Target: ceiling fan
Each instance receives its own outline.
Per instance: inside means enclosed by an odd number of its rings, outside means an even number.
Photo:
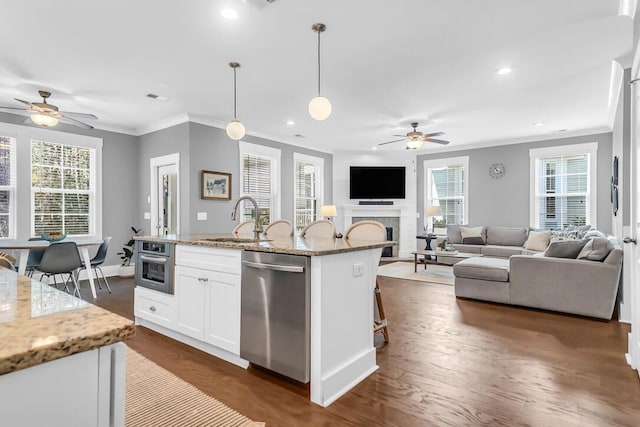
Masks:
[[[425,134],[416,130],[419,124],[420,123],[414,122],[410,126],[414,129],[405,135],[393,135],[399,137],[404,137],[401,139],[381,143],[377,145],[384,145],[397,142],[403,141],[407,141],[406,149],[410,150],[414,150],[420,148],[425,141],[444,145],[449,144],[449,141],[442,140],[433,138],[433,137],[446,135],[444,132],[437,132],[433,133]]]
[[[51,97],[51,92],[40,90],[38,94],[43,98],[42,102],[30,102],[15,98],[15,100],[28,106],[28,108],[0,107],[0,110],[6,110],[10,112],[15,113],[30,115],[31,120],[35,123],[42,126],[49,127],[56,126],[59,121],[87,129],[92,129],[94,127],[77,119],[99,119],[93,114],[59,111],[57,106],[47,103],[47,98]]]

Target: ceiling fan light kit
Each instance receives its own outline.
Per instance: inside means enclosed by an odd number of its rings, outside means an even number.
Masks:
[[[52,127],[57,125],[59,121],[60,120],[56,118],[49,115],[47,115],[38,113],[30,116],[31,120],[36,124],[46,127]]]
[[[237,141],[241,139],[245,136],[246,132],[245,128],[241,121],[237,120],[237,108],[236,85],[236,69],[240,67],[240,64],[237,62],[232,62],[228,65],[233,69],[234,77],[234,119],[227,124],[226,128],[226,132],[229,137],[230,138]]]
[[[320,95],[321,79],[320,54],[320,34],[326,30],[326,25],[321,23],[317,23],[312,26],[312,30],[318,34],[318,48],[317,52],[318,62],[318,95],[310,100],[308,108],[309,113],[313,119],[320,121],[327,119],[330,115],[332,111],[332,107],[328,98]]]
[[[379,146],[393,143],[402,141],[406,141],[406,150],[415,150],[421,148],[425,142],[432,142],[438,144],[445,145],[449,144],[449,141],[442,140],[433,138],[439,136],[445,135],[445,132],[437,132],[426,134],[422,132],[416,130],[419,124],[418,122],[413,122],[410,126],[414,129],[404,135],[393,135],[398,137],[403,136],[403,139],[394,140],[378,144]]]

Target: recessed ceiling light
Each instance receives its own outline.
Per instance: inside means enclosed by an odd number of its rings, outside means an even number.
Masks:
[[[226,8],[221,10],[221,15],[225,18],[229,20],[233,20],[237,19],[238,15],[237,11],[233,9]]]
[[[532,124],[534,125],[532,126],[538,127],[542,126],[546,123],[542,122],[536,122]]]
[[[510,67],[504,67],[499,69],[495,72],[499,75],[506,75],[512,72],[512,68]]]
[[[286,125],[291,126],[295,125],[295,122],[292,120],[287,120],[286,123]]]

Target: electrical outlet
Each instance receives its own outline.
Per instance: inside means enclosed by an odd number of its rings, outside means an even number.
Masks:
[[[151,215],[150,212],[144,212],[144,219],[151,219]]]
[[[353,264],[353,277],[358,277],[363,275],[364,273],[364,265],[363,263]]]
[[[197,220],[207,220],[207,212],[197,212]]]

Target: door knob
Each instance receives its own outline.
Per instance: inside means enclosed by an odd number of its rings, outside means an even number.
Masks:
[[[631,243],[636,244],[637,242],[635,237],[625,237],[623,240],[624,243]]]

